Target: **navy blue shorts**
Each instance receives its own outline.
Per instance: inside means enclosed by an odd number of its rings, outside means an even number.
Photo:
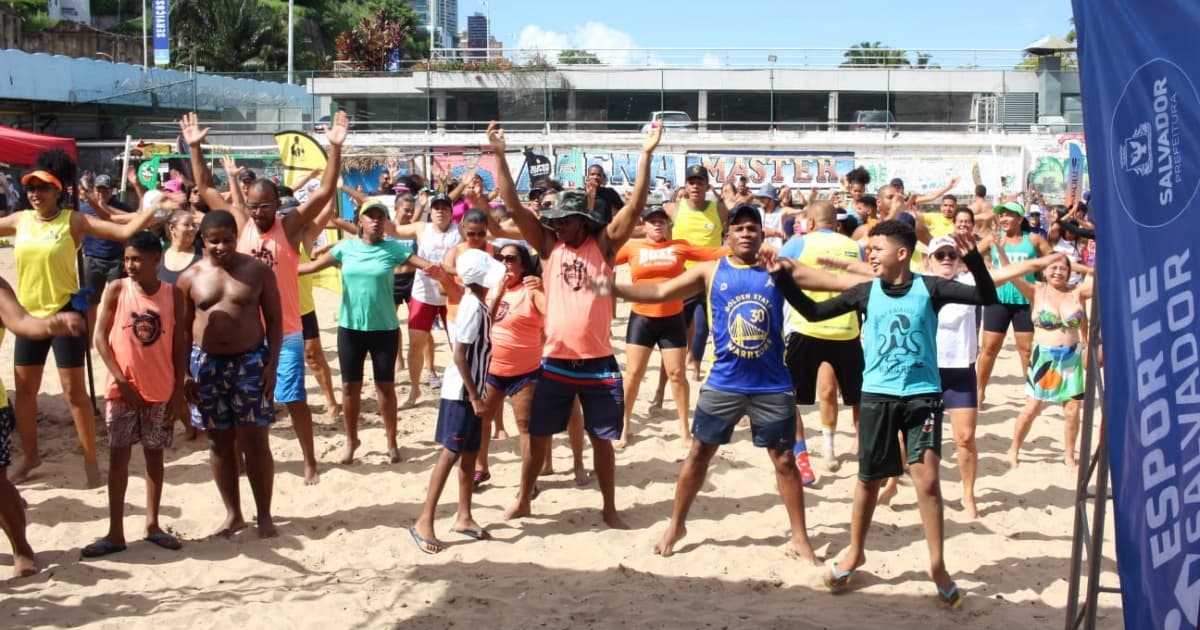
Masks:
[[[742,417],[749,415],[753,442],[756,447],[790,452],[795,444],[796,425],[794,395],[791,391],[775,393],[749,394],[722,391],[702,385],[693,418],[692,435],[701,442],[710,445],[722,445],[730,442],[734,429]]]
[[[940,379],[942,386],[942,397],[945,409],[974,408],[978,406],[977,389],[977,378],[975,364],[971,365],[965,368],[939,368]]]
[[[482,420],[474,414],[470,401],[441,399],[435,433],[435,441],[442,445],[446,449],[455,453],[479,451],[482,437]]]
[[[621,370],[614,356],[602,358],[579,360],[545,358],[533,397],[529,429],[531,435],[544,436],[562,432],[567,428],[574,398],[578,395],[582,408],[585,426],[589,433],[601,439],[620,440],[623,428],[624,402]]]
[[[541,372],[541,368],[525,374],[513,376],[499,376],[489,373],[486,377],[486,384],[499,391],[503,391],[506,397],[510,397],[515,395],[528,385],[537,383]]]

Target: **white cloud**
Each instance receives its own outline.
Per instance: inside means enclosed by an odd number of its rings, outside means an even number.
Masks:
[[[555,60],[562,49],[582,49],[595,53],[603,63],[614,65],[658,65],[663,62],[657,54],[641,50],[630,34],[593,20],[575,28],[570,35],[550,30],[544,30],[536,25],[526,25],[518,37],[517,47],[524,57],[531,57],[534,50],[551,61]]]

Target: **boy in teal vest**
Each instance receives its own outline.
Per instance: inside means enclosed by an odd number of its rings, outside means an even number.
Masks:
[[[799,291],[788,299],[807,320],[819,321],[852,311],[865,315],[862,332],[865,367],[863,378],[859,441],[859,471],[853,504],[850,548],[825,574],[825,583],[835,594],[848,587],[857,569],[865,563],[865,541],[881,485],[887,478],[900,476],[905,470],[899,434],[904,436],[910,473],[917,493],[919,510],[930,553],[930,573],[943,604],[959,607],[963,599],[946,569],[943,556],[943,508],[939,476],[942,409],[936,346],[937,312],[945,303],[991,304],[996,302],[996,289],[971,238],[955,235],[958,251],[978,285],[974,287],[938,277],[913,274],[909,262],[918,240],[912,227],[902,221],[886,220],[870,228],[867,255],[876,277],[818,304]],[[785,284],[780,288],[789,293],[791,287]]]

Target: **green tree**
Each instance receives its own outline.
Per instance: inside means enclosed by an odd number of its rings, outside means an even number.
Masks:
[[[253,70],[278,70],[286,68],[286,14],[280,15],[260,0],[176,0],[171,6],[171,22],[175,49],[178,55],[205,67],[211,72],[239,72]]]
[[[600,59],[593,53],[585,50],[577,49],[565,49],[560,52],[558,56],[558,63],[564,65],[597,65],[601,64]]]
[[[907,67],[911,65],[908,59],[908,55],[905,50],[889,48],[877,41],[875,42],[862,42],[852,46],[844,53],[841,67]]]
[[[911,67],[918,69],[939,69],[940,65],[935,63],[931,63],[932,59],[932,55],[927,53],[919,52],[918,50],[915,62]]]

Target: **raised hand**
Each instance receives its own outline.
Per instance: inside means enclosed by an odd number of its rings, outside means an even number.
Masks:
[[[659,144],[663,136],[663,128],[660,122],[656,122],[651,125],[650,130],[642,144],[642,153],[653,153]]]
[[[339,110],[333,117],[332,123],[325,133],[327,139],[331,145],[338,146],[342,146],[348,135],[349,129],[349,123],[347,115],[344,111]]]
[[[223,168],[226,174],[226,177],[232,181],[239,175],[239,168],[237,165],[235,158],[229,155],[223,155],[220,159]]]
[[[536,275],[531,275],[523,277],[523,283],[526,289],[532,291],[539,291],[543,288],[541,276]]]
[[[953,235],[956,247],[960,256],[965,256],[970,252],[976,250],[976,245],[973,234],[966,234],[955,232]]]
[[[189,112],[182,116],[179,123],[181,134],[185,142],[190,146],[204,141],[210,130],[209,128],[201,128],[199,124],[197,115],[193,112]]]
[[[489,123],[486,134],[493,153],[500,154],[506,151],[506,141],[504,131],[500,126],[498,122],[493,120]]]

